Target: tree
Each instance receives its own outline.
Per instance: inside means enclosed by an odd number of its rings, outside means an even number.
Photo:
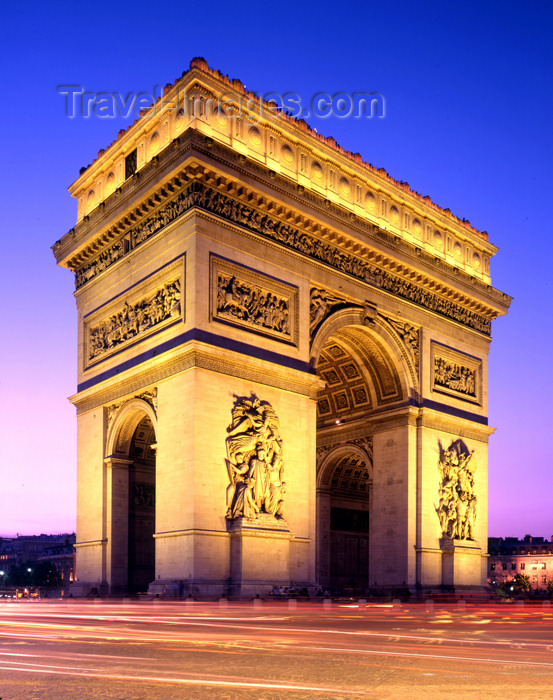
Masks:
[[[61,576],[53,564],[49,561],[43,561],[37,562],[28,561],[22,564],[12,566],[9,570],[6,578],[5,585],[11,586],[22,587],[59,588],[62,584]]]
[[[532,589],[530,580],[528,576],[523,574],[516,574],[514,578],[497,585],[495,589],[497,594],[501,597],[506,598],[510,598],[518,596],[526,596],[530,593]]]
[[[514,587],[514,593],[517,595],[527,595],[531,590],[531,584],[530,579],[527,575],[521,574],[516,574],[513,580],[511,585],[515,586]]]
[[[37,562],[33,572],[33,585],[42,588],[59,588],[62,584],[62,579],[60,574],[54,565],[49,561]]]
[[[8,571],[5,582],[7,586],[29,586],[33,585],[32,572],[32,562],[27,562],[23,564],[12,565]]]

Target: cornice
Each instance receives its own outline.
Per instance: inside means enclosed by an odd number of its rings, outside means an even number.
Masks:
[[[195,133],[191,131],[184,137],[176,138],[157,156],[148,162],[144,167],[123,183],[95,209],[81,220],[53,245],[52,249],[58,263],[74,271],[85,260],[99,253],[115,240],[122,237],[135,223],[156,210],[181,187],[182,183],[175,169],[184,167],[184,161],[191,156],[190,148],[195,142]]]
[[[433,289],[439,294],[491,319],[506,311],[510,302],[509,297],[410,243],[362,220],[352,218],[348,212],[319,195],[309,192],[300,192],[285,178],[274,173],[269,186],[283,197],[301,204],[309,201],[310,213],[293,211],[269,198],[266,193],[254,194],[242,179],[236,180],[236,174],[262,184],[267,182],[268,169],[195,132],[188,132],[179,149],[171,143],[155,165],[150,163],[138,180],[137,187],[128,189],[127,197],[139,202],[126,209],[120,219],[105,227],[99,228],[106,217],[95,215],[96,222],[88,221],[79,225],[62,239],[56,252],[59,261],[76,238],[83,241],[98,227],[95,237],[86,248],[82,247],[74,256],[66,256],[64,264],[73,269],[78,269],[93,256],[101,256],[115,240],[119,244],[118,258],[124,253],[125,237],[133,228],[162,210],[186,184],[196,179],[206,181],[213,185],[222,182],[220,173],[211,169],[213,164],[204,161],[213,160],[231,168],[233,174],[224,177],[224,189],[251,206],[254,200],[258,209],[271,212],[273,217],[300,226],[302,230],[315,232],[319,237],[328,240],[349,251],[361,251],[390,272],[397,271],[408,280],[415,274],[426,289]],[[312,210],[322,219],[331,220],[339,231],[315,219]],[[154,192],[147,188],[154,179],[159,183],[161,171],[162,181]],[[423,266],[432,279],[421,279],[420,271]],[[486,300],[483,304],[475,299],[473,289]],[[401,259],[399,260],[383,253],[386,248]],[[363,240],[374,244],[375,248],[368,249]],[[114,201],[110,208],[112,214],[118,203]],[[411,264],[416,270],[406,269],[405,264]],[[470,286],[464,293],[460,286]],[[436,275],[446,278],[443,282]],[[181,169],[174,175],[175,168]]]
[[[350,422],[343,422],[337,426],[324,426],[317,429],[317,448],[329,448],[340,447],[347,444],[352,444],[356,441],[360,441],[370,439],[372,435],[367,425],[366,418],[349,423]]]
[[[196,207],[259,234],[263,239],[277,243],[282,247],[323,263],[354,278],[423,307],[489,335],[490,331],[490,321],[497,313],[497,309],[480,306],[478,312],[473,310],[477,303],[474,299],[463,297],[457,290],[445,288],[429,277],[424,284],[416,284],[411,281],[413,271],[400,266],[403,276],[390,272],[389,268],[396,269],[396,262],[371,248],[358,246],[358,253],[354,255],[339,247],[340,235],[317,226],[319,236],[313,236],[264,212],[274,206],[272,202],[259,200],[256,207],[211,187],[204,184],[211,179],[198,177],[172,201],[154,215],[129,231],[124,240],[120,240],[89,263],[78,270],[76,278],[78,287],[83,286],[158,233],[162,228],[181,216],[190,209]],[[247,195],[245,188],[231,183],[243,196]],[[266,209],[261,208],[263,203],[267,205]],[[223,190],[229,192],[230,185]]]
[[[318,377],[288,367],[285,373],[276,369],[270,364],[250,357],[246,365],[243,360],[243,356],[234,352],[212,347],[200,342],[193,342],[174,352],[162,362],[145,362],[143,366],[124,372],[114,381],[112,377],[69,398],[76,407],[79,415],[100,406],[131,396],[138,391],[142,391],[176,374],[195,368],[204,369],[303,395],[315,400],[322,383]]]
[[[458,437],[481,441],[487,443],[491,435],[495,432],[495,428],[481,424],[456,416],[450,416],[444,413],[428,408],[420,408],[417,423],[419,427],[432,429],[452,434]]]
[[[326,226],[350,231],[375,242],[383,245],[413,262],[416,268],[420,268],[422,262],[436,273],[447,276],[455,286],[464,283],[502,301],[511,300],[509,296],[458,267],[417,245],[390,231],[386,230],[364,218],[355,215],[345,207],[326,199],[323,195],[300,186],[286,177],[271,170],[266,166],[247,158],[243,154],[237,153],[227,146],[204,137],[203,142],[196,143],[197,150],[217,162],[231,167],[234,172],[245,179],[239,180],[240,186],[247,187],[247,179],[252,179],[261,184],[260,192],[267,188],[269,181],[271,193],[276,192],[294,202],[302,209],[307,201],[311,210],[316,213],[318,221],[315,223],[313,214],[294,212],[291,217],[306,220],[301,223],[325,228],[325,222],[330,221]]]
[[[320,249],[326,251],[319,261],[325,264],[331,262],[338,272],[347,273],[349,268],[357,270],[353,277],[425,307],[489,335],[489,322],[503,309],[496,302],[491,308],[455,287],[448,286],[433,277],[424,277],[421,269],[414,270],[384,253],[357,241],[353,244],[347,233],[338,232],[311,219],[301,213],[292,212],[285,206],[252,191],[241,182],[224,177],[218,172],[206,167],[205,163],[188,159],[188,167],[161,185],[159,191],[133,210],[143,213],[147,206],[156,207],[149,216],[143,215],[135,227],[126,228],[111,248],[104,246],[87,266],[81,266],[78,274],[79,286],[117,262],[137,246],[149,241],[160,231],[188,213],[195,207],[205,208],[201,201],[205,196],[197,194],[203,186],[205,192],[215,192],[219,207],[209,215],[221,216],[228,209],[227,216],[233,225],[244,226],[269,242],[305,254],[310,249]],[[285,232],[285,238],[296,241],[292,246],[277,231]],[[89,250],[91,256],[97,250],[95,241]],[[367,279],[367,264],[375,266]],[[206,188],[206,183],[218,185],[218,189]],[[264,231],[259,228],[260,224],[273,227]],[[301,228],[287,224],[290,220]],[[85,255],[82,251],[77,259],[82,259]],[[205,201],[214,201],[212,195]],[[418,283],[412,283],[414,274]],[[129,216],[121,224],[128,223]],[[317,255],[311,258],[316,262]],[[75,257],[73,264],[78,265]]]
[[[360,154],[348,152],[338,145],[334,139],[319,134],[302,120],[288,117],[285,112],[272,109],[252,92],[247,90],[240,80],[231,80],[218,71],[211,69],[203,59],[192,59],[189,69],[172,84],[166,84],[162,96],[155,105],[141,113],[140,117],[125,130],[120,131],[117,139],[106,149],[101,149],[93,164],[83,169],[81,175],[69,189],[74,196],[96,185],[108,167],[114,167],[119,156],[129,152],[141,138],[176,118],[177,109],[170,110],[181,94],[200,94],[216,98],[223,95],[241,106],[245,105],[242,131],[251,126],[251,118],[255,118],[257,128],[271,133],[294,146],[300,145],[305,152],[335,166],[340,174],[345,174],[365,183],[411,209],[422,211],[424,217],[434,221],[444,229],[454,230],[457,236],[465,236],[475,243],[486,244],[487,234],[476,230],[466,221],[452,215],[450,210],[441,208],[426,197],[411,189],[407,183],[395,180],[383,169],[378,169],[363,160]],[[216,138],[225,138],[224,129],[212,125]],[[488,243],[492,256],[497,249]],[[189,125],[199,120],[190,118]]]
[[[81,548],[95,546],[102,546],[106,544],[108,540],[106,538],[104,539],[100,539],[88,541],[74,543],[74,547],[77,548]]]
[[[391,429],[405,427],[405,426],[414,427],[417,425],[417,421],[419,409],[409,406],[403,406],[382,413],[371,415],[369,419],[370,431],[374,434]]]
[[[494,433],[495,429],[485,425],[474,422],[464,418],[453,417],[435,410],[410,406],[400,406],[392,409],[372,414],[364,425],[365,432],[373,435],[379,432],[407,426],[414,428],[426,428],[444,432],[462,438],[475,440],[487,443],[490,435]],[[324,431],[322,431],[322,440],[324,440]]]

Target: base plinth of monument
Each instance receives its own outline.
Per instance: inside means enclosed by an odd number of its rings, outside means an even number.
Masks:
[[[85,598],[106,597],[110,594],[108,582],[102,581],[104,582],[85,581],[76,581],[70,584],[70,595],[75,598]]]
[[[442,550],[442,588],[453,591],[460,590],[482,590],[481,570],[479,566],[474,566],[475,556],[481,561],[482,549],[478,542],[470,540],[458,540],[444,537],[440,541],[440,546]]]
[[[290,586],[290,541],[294,536],[290,531],[286,520],[278,519],[271,515],[262,513],[254,521],[243,518],[227,521],[227,530],[231,537],[230,552],[230,581],[229,594],[233,596],[245,596],[270,593],[274,586]]]
[[[148,595],[156,598],[179,599],[191,597],[208,598],[218,598],[228,593],[228,581],[201,579],[187,579],[183,580],[171,579],[158,580],[151,583],[148,588]]]

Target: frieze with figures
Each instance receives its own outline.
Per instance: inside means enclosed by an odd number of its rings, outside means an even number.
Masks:
[[[283,443],[280,434],[280,423],[277,415],[271,404],[253,395],[249,397],[237,397],[232,410],[232,420],[227,430],[226,448],[227,456],[226,463],[229,480],[226,495],[226,519],[233,520],[244,518],[248,520],[256,520],[264,513],[278,520],[284,519],[284,505],[286,486],[284,480]]]
[[[93,362],[130,341],[162,326],[167,322],[181,317],[181,282],[178,278],[165,283],[146,297],[133,303],[126,302],[115,311],[98,323],[89,326],[88,330],[87,357],[88,363]]]
[[[475,540],[475,528],[477,497],[475,493],[475,464],[473,458],[473,451],[469,451],[462,439],[456,439],[448,448],[443,449],[440,444],[438,465],[439,477],[439,503],[436,510],[443,536],[452,540]]]
[[[438,343],[432,342],[432,387],[433,391],[447,394],[463,400],[479,403],[481,399],[481,391],[482,361],[477,358],[470,356]]]
[[[434,357],[434,382],[435,386],[442,387],[476,398],[476,371],[470,368],[444,359],[440,357]]]
[[[362,260],[356,256],[290,225],[277,220],[200,182],[195,181],[182,190],[176,198],[134,227],[121,239],[105,250],[94,260],[82,266],[76,273],[76,284],[77,288],[92,279],[186,211],[196,206],[255,232],[269,239],[373,286],[393,294],[483,333],[487,335],[491,334],[491,322],[486,318],[407,280]]]
[[[267,277],[249,269],[212,256],[212,317],[216,320],[246,328],[282,341],[295,343],[297,339],[296,325],[297,313],[297,288]]]

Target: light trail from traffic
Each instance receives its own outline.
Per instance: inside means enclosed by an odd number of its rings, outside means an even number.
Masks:
[[[58,698],[69,697],[77,684],[80,698],[92,697],[108,684],[122,683],[127,690],[113,697],[181,698],[182,687],[187,687],[187,698],[215,697],[258,698],[267,698],[356,697],[395,697],[395,693],[409,697],[448,697],[461,686],[486,692],[487,697],[500,697],[499,690],[507,691],[516,670],[517,687],[543,691],[553,685],[553,617],[548,609],[524,609],[495,605],[425,610],[423,606],[324,606],[307,602],[289,610],[282,604],[245,604],[222,607],[212,603],[115,603],[16,601],[0,605],[0,697],[9,700],[11,691],[22,693],[29,683],[36,687],[55,676]]]

